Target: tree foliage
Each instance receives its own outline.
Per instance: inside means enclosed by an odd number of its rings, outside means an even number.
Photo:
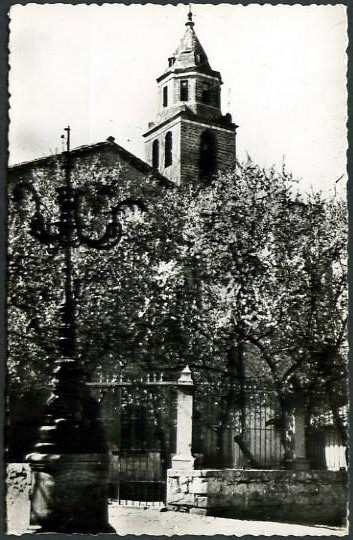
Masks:
[[[347,295],[347,269],[346,250],[347,218],[345,202],[315,193],[300,195],[297,183],[286,171],[262,170],[249,161],[228,174],[221,173],[208,184],[183,186],[162,190],[151,177],[142,183],[125,180],[123,167],[110,166],[98,160],[79,162],[73,172],[74,184],[85,193],[81,208],[82,228],[93,237],[103,232],[110,206],[120,200],[134,196],[147,201],[147,212],[127,210],[121,217],[124,235],[119,246],[104,252],[81,246],[74,249],[79,358],[94,379],[115,378],[123,370],[143,373],[152,369],[175,369],[190,364],[197,380],[206,380],[219,385],[220,397],[223,401],[221,426],[227,423],[235,398],[227,389],[225,382],[246,377],[263,377],[272,382],[279,398],[284,446],[293,399],[303,399],[314,410],[320,402],[320,392],[326,394],[336,422],[345,438],[339,407],[345,402]],[[46,385],[58,352],[59,307],[62,300],[62,254],[59,249],[40,244],[28,234],[28,226],[33,210],[33,200],[16,202],[10,191],[8,293],[9,381]],[[31,180],[43,199],[42,212],[56,224],[55,187],[62,182],[62,170],[59,163],[49,169],[36,169]]]

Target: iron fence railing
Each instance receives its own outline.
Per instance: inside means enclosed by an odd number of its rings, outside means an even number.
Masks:
[[[278,408],[277,396],[273,390],[265,389],[261,392],[257,389],[248,385],[233,384],[222,387],[202,384],[195,386],[194,398],[193,447],[197,457],[197,466],[202,467],[240,467],[256,466],[264,468],[279,467],[283,454],[280,433],[275,421]]]
[[[279,420],[280,409],[277,394],[270,382],[259,377],[245,380],[206,382],[194,374],[193,438],[192,447],[196,467],[210,467],[214,468],[237,467],[277,468],[282,466],[283,450]],[[118,379],[92,383],[90,387],[100,400],[102,417],[115,468],[123,482],[127,481],[124,470],[128,465],[127,453],[134,454],[137,474],[141,472],[140,482],[147,482],[153,478],[143,478],[145,462],[149,462],[149,468],[159,459],[164,473],[171,463],[171,456],[175,453],[177,421],[176,409],[177,375],[148,374],[142,379]],[[333,415],[324,392],[316,392],[311,407],[306,406],[306,454],[312,468],[336,470],[347,467],[346,450],[341,434],[336,429]],[[41,405],[47,397],[48,389],[32,391],[22,388],[14,388],[9,397],[12,414],[6,435],[7,461],[21,461],[31,447],[40,423]],[[338,402],[343,428],[346,424],[347,408],[341,404],[344,396]],[[138,455],[142,456],[138,464],[136,460]],[[162,479],[156,481],[165,481],[165,474]]]
[[[283,466],[284,449],[281,440],[283,435],[280,420],[281,409],[277,393],[269,381],[258,378],[248,379],[224,383],[209,383],[201,382],[194,385],[193,451],[197,457],[196,466],[200,468],[205,467],[222,468],[226,467],[245,468],[251,467],[262,468],[279,468]],[[346,448],[332,421],[332,416],[325,394],[317,394],[315,402],[315,409],[306,408],[306,452],[311,468],[335,470],[347,467]],[[317,419],[320,414],[320,427],[313,429]],[[327,424],[322,419],[326,417],[331,419]]]

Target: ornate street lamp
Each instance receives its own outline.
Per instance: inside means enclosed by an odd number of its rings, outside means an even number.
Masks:
[[[72,249],[82,244],[94,249],[106,250],[118,245],[122,237],[122,227],[118,217],[124,208],[137,206],[144,211],[144,204],[139,200],[126,199],[111,208],[110,222],[106,225],[104,234],[98,239],[91,238],[83,232],[80,214],[81,199],[85,195],[72,185],[72,156],[70,152],[70,127],[66,127],[66,149],[64,156],[65,185],[56,189],[58,196],[59,220],[56,224],[56,232],[52,232],[53,226],[47,222],[41,210],[41,199],[31,183],[19,183],[14,190],[15,199],[20,200],[25,192],[30,193],[35,203],[35,210],[30,222],[30,234],[41,243],[61,247],[64,254],[64,300],[61,307],[61,321],[59,342],[60,358],[55,364],[52,393],[45,407],[45,421],[39,431],[39,440],[32,453],[26,457],[32,468],[34,482],[31,501],[31,526],[40,532],[90,533],[115,532],[108,523],[107,481],[108,473],[108,454],[103,427],[99,419],[99,404],[91,395],[76,355],[76,311],[73,281],[73,270]]]

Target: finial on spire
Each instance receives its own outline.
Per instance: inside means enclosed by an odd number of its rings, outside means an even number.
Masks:
[[[192,11],[191,8],[191,4],[189,4],[188,20],[185,24],[185,26],[189,26],[189,27],[193,28],[195,24],[192,19],[193,17]]]
[[[70,152],[70,134],[71,130],[70,126],[68,126],[64,128],[64,130],[66,133],[66,135],[62,134],[61,137],[61,138],[63,141],[66,137],[66,151],[69,152]]]

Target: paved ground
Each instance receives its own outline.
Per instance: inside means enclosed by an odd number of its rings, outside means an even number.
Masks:
[[[119,535],[126,535],[133,534],[137,535],[144,534],[155,536],[192,535],[213,535],[218,534],[235,536],[252,535],[264,535],[269,536],[273,535],[286,536],[290,535],[301,536],[309,535],[314,536],[325,536],[329,535],[344,536],[348,534],[347,530],[317,526],[313,527],[271,522],[248,521],[229,519],[208,517],[169,511],[161,511],[157,508],[144,508],[121,506],[113,503],[109,507],[109,513],[110,523]],[[18,504],[9,504],[7,510],[7,533],[20,535],[28,531],[29,521],[29,504],[27,500],[22,506]]]
[[[237,536],[250,535],[274,535],[285,536],[289,535],[302,536],[308,535],[317,536],[324,536],[331,535],[344,536],[348,534],[347,529],[332,528],[317,526],[313,527],[271,522],[248,521],[200,516],[198,515],[167,511],[149,508],[148,509],[129,507],[123,507],[113,503],[110,507],[110,523],[119,535],[137,534],[136,535],[144,534],[157,536],[164,535],[168,536],[177,535],[213,535],[217,534]]]

